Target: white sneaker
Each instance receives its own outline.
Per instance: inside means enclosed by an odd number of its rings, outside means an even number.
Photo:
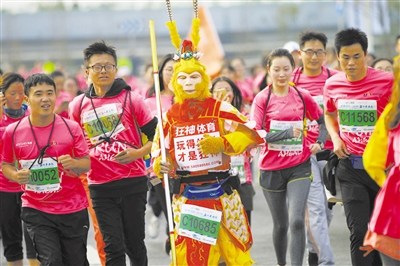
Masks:
[[[333,196],[330,192],[330,191],[325,188],[325,192],[327,199],[328,202],[331,203],[340,203],[342,204],[343,202],[340,196],[342,195]]]
[[[160,224],[159,217],[152,215],[149,221],[148,227],[147,228],[148,234],[150,238],[156,238],[159,234],[159,228]]]

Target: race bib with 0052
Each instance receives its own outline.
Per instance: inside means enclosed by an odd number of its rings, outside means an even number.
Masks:
[[[39,193],[45,193],[58,191],[60,188],[60,181],[58,169],[57,162],[50,158],[43,158],[42,164],[38,164],[38,162],[32,165],[35,160],[20,160],[21,167],[24,169],[29,169],[31,166],[30,173],[29,182],[25,186],[25,190],[27,190]]]

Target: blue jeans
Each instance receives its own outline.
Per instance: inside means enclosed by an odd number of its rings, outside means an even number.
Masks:
[[[331,210],[328,209],[327,201],[322,180],[322,170],[326,163],[326,161],[317,162],[315,155],[311,155],[311,166],[313,178],[308,196],[307,203],[306,225],[307,231],[307,247],[310,252],[318,254],[318,263],[322,265],[334,265],[334,257],[330,243],[329,232],[329,225],[332,218]]]

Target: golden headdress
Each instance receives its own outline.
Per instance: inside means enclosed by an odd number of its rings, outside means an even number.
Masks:
[[[174,65],[174,73],[171,81],[174,88],[175,96],[175,103],[182,103],[185,99],[192,98],[202,100],[211,96],[209,89],[211,84],[210,82],[210,78],[206,72],[205,66],[198,61],[201,55],[197,50],[197,47],[200,40],[200,20],[197,16],[197,3],[194,2],[195,16],[192,20],[191,40],[186,40],[182,41],[178,32],[176,21],[172,20],[170,5],[168,6],[169,0],[167,4],[170,20],[166,24],[169,30],[172,45],[176,48],[176,53],[174,57],[176,61]],[[188,73],[199,72],[202,77],[202,82],[196,85],[196,89],[197,93],[189,95],[185,93],[181,87],[177,82],[177,77],[180,72]]]

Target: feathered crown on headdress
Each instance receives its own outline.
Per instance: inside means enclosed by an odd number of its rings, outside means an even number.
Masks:
[[[200,19],[196,17],[192,19],[192,25],[191,40],[186,40],[182,41],[178,32],[177,26],[175,21],[170,20],[166,24],[169,30],[172,44],[176,49],[177,51],[174,56],[174,60],[182,60],[180,59],[189,60],[193,58],[198,60],[202,54],[196,50],[200,39],[199,31],[200,27]]]
[[[174,65],[174,73],[172,77],[172,81],[174,88],[179,87],[177,83],[177,77],[180,72],[188,73],[199,72],[202,76],[202,83],[197,85],[201,87],[197,94],[186,95],[184,91],[178,89],[174,90],[175,94],[175,103],[182,103],[184,99],[190,98],[203,99],[212,96],[209,90],[210,84],[210,77],[207,75],[205,67],[199,60],[201,54],[197,51],[197,47],[200,40],[199,30],[200,32],[200,19],[196,16],[192,19],[191,40],[185,40],[182,42],[177,29],[176,22],[171,19],[166,24],[170,32],[171,42],[176,49],[176,53],[174,59],[177,61]]]

